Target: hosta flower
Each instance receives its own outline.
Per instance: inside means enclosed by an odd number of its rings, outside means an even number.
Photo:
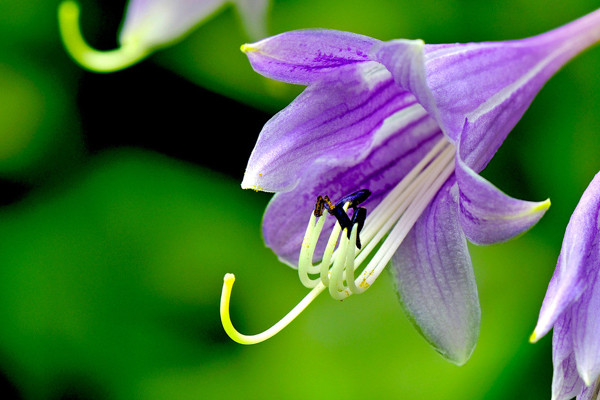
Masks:
[[[576,395],[578,400],[598,399],[600,390],[600,221],[600,172],[585,191],[568,224],[555,271],[550,283],[542,306],[537,325],[531,338],[533,343],[543,336],[553,327],[553,358],[554,372],[552,388],[552,400],[570,399]]]
[[[529,202],[509,197],[479,175],[545,82],[566,62],[600,38],[600,10],[569,24],[540,36],[516,41],[428,45],[419,40],[394,40],[386,42],[350,33],[326,30],[293,31],[242,46],[255,70],[269,78],[309,86],[296,100],[265,124],[249,161],[241,187],[276,193],[265,212],[263,223],[264,242],[285,262],[297,267],[301,281],[313,291],[274,328],[254,336],[241,335],[232,327],[227,309],[234,275],[226,274],[222,297],[222,321],[230,337],[242,343],[256,343],[278,332],[326,288],[336,300],[367,290],[391,260],[391,267],[404,309],[423,336],[446,358],[460,365],[470,357],[478,336],[480,320],[478,295],[466,240],[479,244],[501,242],[525,231],[538,221],[549,206],[549,201]],[[362,217],[353,217],[360,208],[367,210]],[[367,189],[370,196],[355,193]],[[332,201],[316,200],[326,195]]]
[[[120,46],[117,50],[99,51],[91,48],[83,38],[79,28],[79,7],[75,1],[65,0],[59,7],[59,20],[62,39],[68,52],[81,66],[96,72],[111,72],[131,66],[147,56],[157,49],[168,45],[181,38],[195,26],[228,3],[234,3],[244,23],[246,31],[251,38],[258,39],[266,36],[265,27],[266,14],[269,0],[131,0],[127,8],[119,37]]]

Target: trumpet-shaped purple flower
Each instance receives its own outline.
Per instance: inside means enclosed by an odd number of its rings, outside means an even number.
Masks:
[[[394,40],[386,42],[350,33],[326,30],[292,31],[241,47],[257,72],[274,79],[309,86],[300,96],[265,125],[249,161],[241,187],[276,193],[265,212],[263,223],[264,240],[284,262],[297,267],[301,281],[313,289],[299,305],[270,330],[255,336],[240,335],[231,325],[227,308],[234,275],[226,275],[222,298],[222,318],[225,329],[234,340],[248,344],[264,340],[281,329],[326,287],[334,298],[341,299],[366,290],[390,261],[402,304],[412,322],[437,351],[457,365],[468,359],[477,341],[480,319],[478,295],[466,241],[484,245],[506,240],[529,229],[546,212],[550,201],[528,202],[509,197],[479,175],[545,82],[567,61],[600,39],[600,10],[562,27],[535,37],[516,41],[428,45],[419,40]],[[372,195],[356,201],[354,193],[366,188]],[[342,200],[335,204],[314,200],[323,195]],[[363,207],[370,210],[366,217],[354,217]],[[333,231],[329,238],[321,237],[321,231]]]
[[[265,23],[269,0],[131,0],[127,8],[119,37],[120,48],[109,51],[99,51],[92,48],[85,42],[79,29],[79,8],[76,2],[69,0],[64,0],[59,7],[59,19],[62,38],[68,52],[80,65],[94,72],[111,72],[131,66],[147,56],[156,49],[166,46],[180,39],[194,27],[229,3],[234,3],[240,14],[246,30],[251,38],[258,39],[266,36]]]
[[[600,390],[600,215],[600,172],[585,191],[568,224],[556,268],[541,309],[538,322],[531,339],[533,343],[543,336],[553,327],[553,358],[554,372],[552,388],[552,400],[570,399],[576,395],[578,400],[598,399]]]

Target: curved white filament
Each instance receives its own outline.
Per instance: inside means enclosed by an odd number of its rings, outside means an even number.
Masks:
[[[290,311],[278,322],[263,332],[255,335],[245,335],[238,332],[234,327],[231,321],[229,310],[231,293],[235,276],[229,273],[224,276],[224,280],[221,297],[220,310],[221,321],[224,329],[230,338],[239,343],[248,345],[262,342],[270,338],[282,330],[300,314],[325,288],[324,284],[320,283],[312,290]]]

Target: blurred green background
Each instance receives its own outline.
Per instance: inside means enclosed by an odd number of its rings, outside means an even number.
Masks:
[[[582,192],[600,167],[600,80],[600,49],[595,48],[578,57],[548,83],[483,174],[510,195],[531,200],[552,199],[552,207],[540,223],[524,236],[504,244],[471,248],[482,308],[481,338],[470,361],[463,367],[452,366],[435,353],[410,325],[400,309],[389,277],[385,274],[369,292],[340,303],[324,295],[282,333],[260,345],[247,347],[231,342],[221,329],[218,308],[223,274],[234,271],[237,279],[232,299],[232,319],[242,333],[260,332],[280,318],[306,293],[293,270],[279,263],[262,241],[259,222],[269,195],[239,189],[245,164],[263,123],[302,89],[269,81],[253,73],[238,45],[248,41],[231,6],[207,21],[182,41],[127,70],[104,76],[85,72],[69,60],[60,43],[56,19],[57,1],[5,0],[0,5],[0,381],[5,398],[42,399],[341,399],[549,399],[552,366],[550,335],[534,346],[527,342],[557,258],[566,224]],[[269,34],[311,26],[347,30],[383,39],[421,38],[430,43],[516,39],[547,31],[597,8],[597,1],[510,0],[499,2],[468,0],[274,0],[269,17]],[[81,1],[84,36],[99,49],[114,48],[125,1]]]

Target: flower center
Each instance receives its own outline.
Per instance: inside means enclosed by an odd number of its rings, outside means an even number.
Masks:
[[[311,292],[277,323],[267,330],[257,335],[244,335],[235,330],[229,317],[229,302],[234,279],[233,273],[225,275],[221,301],[221,319],[225,330],[232,339],[243,344],[254,344],[264,341],[279,332],[298,315],[327,287],[332,298],[340,300],[367,290],[379,276],[423,212],[454,171],[455,147],[443,137],[408,174],[394,187],[368,217],[366,209],[358,206],[369,197],[370,192],[364,189],[344,197],[333,205],[327,196],[317,198],[315,208],[311,213],[299,256],[298,269],[299,278],[306,287],[312,288]],[[331,232],[320,263],[313,266],[314,251],[328,215],[333,215],[337,220]],[[369,260],[356,278],[355,271],[363,267],[368,257]],[[352,219],[346,212],[353,208]]]
[[[441,139],[432,149],[383,200],[366,219],[366,208],[358,207],[371,193],[364,189],[342,198],[334,207],[326,198],[318,197],[315,209],[311,214],[300,252],[298,267],[299,278],[306,287],[313,288],[320,283],[329,288],[330,295],[336,299],[341,300],[351,295],[364,292],[378,277],[424,210],[454,170],[454,147],[445,139]],[[314,266],[312,262],[315,249],[328,214],[335,216],[337,221],[330,235],[320,264]],[[355,272],[373,252],[375,253],[356,280]],[[354,209],[351,221],[346,212],[350,208]],[[323,203],[328,204],[327,213],[322,213]],[[360,235],[364,223],[364,232]],[[320,274],[315,278],[310,276]]]

